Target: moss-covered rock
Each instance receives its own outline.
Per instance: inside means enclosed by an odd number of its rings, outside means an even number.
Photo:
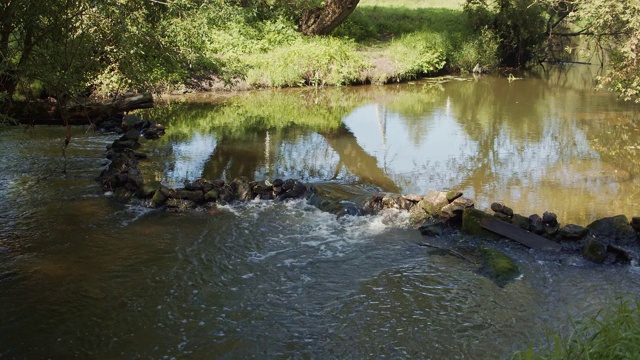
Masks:
[[[491,219],[494,217],[480,210],[473,208],[468,208],[463,211],[462,222],[461,230],[465,233],[472,235],[491,238],[495,239],[500,237],[498,235],[492,232],[481,227],[480,222],[484,218]]]
[[[514,261],[503,253],[495,249],[483,246],[479,248],[482,262],[479,273],[493,280],[498,286],[503,287],[520,275],[520,270]]]

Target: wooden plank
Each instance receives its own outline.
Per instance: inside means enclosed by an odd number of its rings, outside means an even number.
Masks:
[[[485,218],[480,221],[480,226],[486,229],[516,241],[530,248],[539,250],[558,251],[562,248],[560,244],[547,239],[541,236],[537,235],[519,227],[496,218],[491,219]]]

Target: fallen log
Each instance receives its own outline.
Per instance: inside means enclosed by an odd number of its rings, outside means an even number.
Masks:
[[[63,116],[63,111],[68,121],[69,125],[98,125],[102,122],[112,118],[121,119],[127,112],[139,109],[153,108],[154,104],[153,96],[149,93],[143,94],[128,94],[119,97],[114,100],[103,102],[96,102],[76,103],[69,106],[65,109],[61,109],[59,103],[55,101],[15,101],[5,105],[2,112],[22,124],[37,125],[64,125]]]

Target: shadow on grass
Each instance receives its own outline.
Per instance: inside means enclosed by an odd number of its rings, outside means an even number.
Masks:
[[[333,35],[348,37],[365,44],[380,41],[388,41],[406,34],[421,32],[433,32],[455,37],[468,37],[473,31],[467,20],[466,15],[460,10],[437,8],[423,8],[415,9],[400,7],[368,6],[359,6],[349,18],[335,30]]]

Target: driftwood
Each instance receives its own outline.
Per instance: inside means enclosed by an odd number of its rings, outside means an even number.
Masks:
[[[68,120],[69,125],[81,125],[98,124],[111,118],[121,119],[126,112],[138,109],[152,108],[154,105],[153,96],[149,93],[143,94],[129,94],[119,97],[112,101],[104,102],[96,102],[78,103],[70,105],[65,109],[61,109],[58,102],[50,101],[11,102],[2,109],[3,113],[23,124],[38,125],[64,125],[63,117],[61,110],[64,110],[65,115]]]
[[[482,219],[480,222],[480,226],[486,229],[516,241],[530,248],[539,250],[560,251],[563,247],[558,243],[554,242],[543,237],[530,232],[512,224],[503,221],[496,218],[497,219]]]

